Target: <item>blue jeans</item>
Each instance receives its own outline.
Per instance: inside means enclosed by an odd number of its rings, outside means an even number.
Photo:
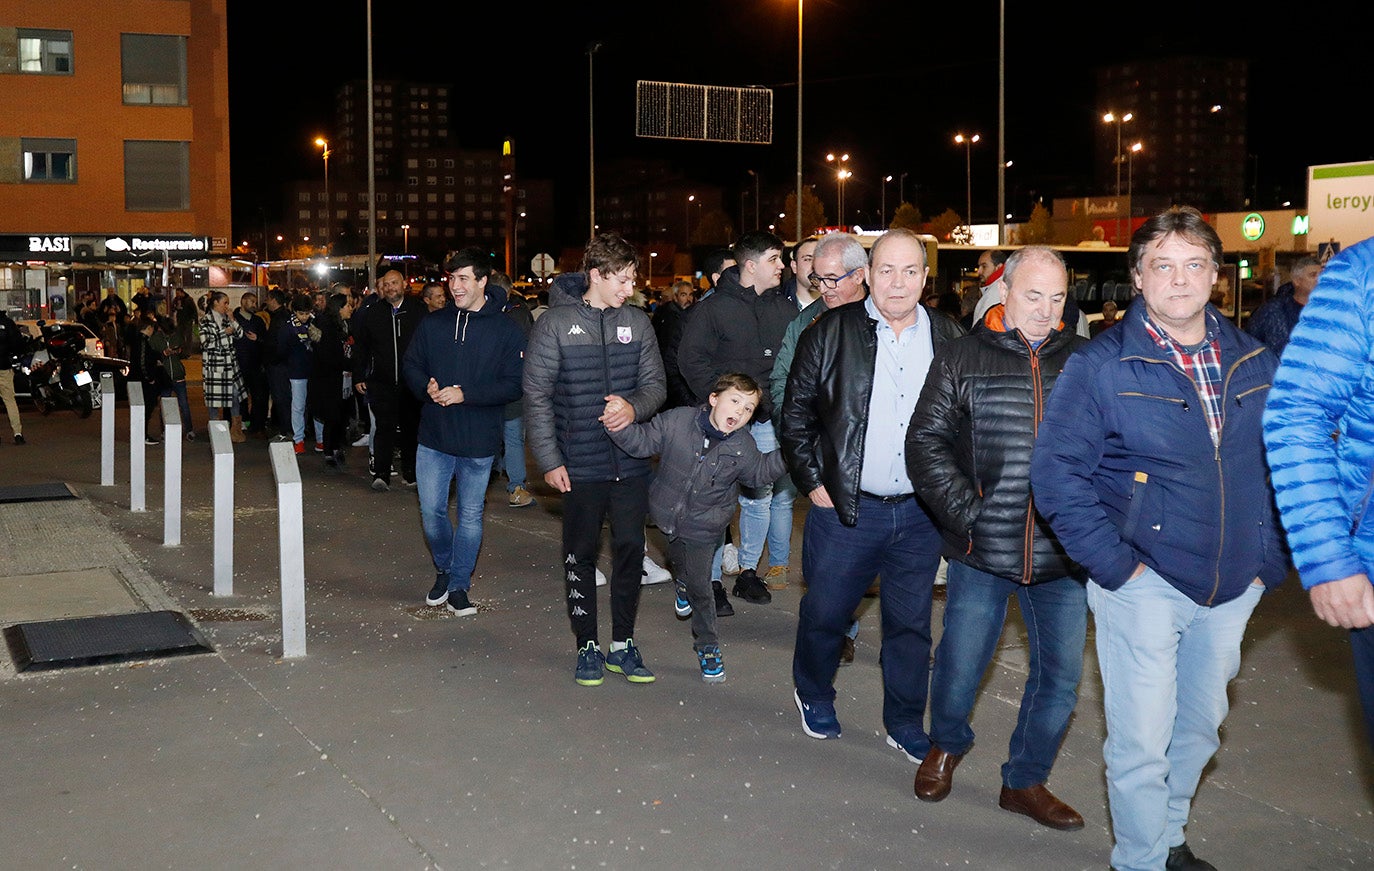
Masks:
[[[182,419],[183,433],[189,433],[193,431],[193,424],[187,390],[187,385],[185,380],[174,381],[170,387],[163,388],[161,396],[176,396],[180,413]]]
[[[416,457],[416,480],[423,528],[431,553],[436,572],[449,574],[448,590],[470,590],[471,577],[482,541],[482,520],[493,457],[476,458],[458,457],[419,444]],[[451,523],[448,507],[450,487],[456,481],[458,524]]]
[[[525,487],[527,480],[523,425],[523,416],[503,422],[503,438],[504,450],[500,462],[500,468],[508,477],[506,491],[512,494],[517,487]]]
[[[800,602],[793,667],[796,692],[803,702],[834,703],[834,683],[843,638],[853,623],[856,609],[877,574],[881,577],[879,597],[882,635],[880,656],[884,687],[883,720],[889,734],[913,755],[924,756],[930,745],[923,725],[927,697],[931,641],[930,619],[934,575],[938,565],[941,540],[936,528],[915,497],[892,504],[861,495],[857,526],[843,526],[835,510],[811,506],[805,521],[802,560],[808,587]]]
[[[1366,732],[1372,749],[1374,746],[1374,626],[1350,630],[1350,638],[1355,664],[1355,672],[1359,694],[1364,712]]]
[[[306,429],[306,405],[308,394],[308,379],[290,379],[291,408],[290,417],[294,443],[300,443],[304,441]]]
[[[1110,864],[1119,871],[1155,871],[1163,867],[1168,849],[1184,842],[1190,806],[1203,769],[1220,744],[1218,731],[1228,711],[1227,685],[1240,669],[1240,644],[1249,618],[1263,591],[1252,583],[1240,597],[1210,608],[1192,602],[1149,568],[1111,593],[1089,581],[1087,599],[1094,615],[1107,730],[1104,752],[1109,801],[1115,841]]]
[[[1016,595],[1029,637],[1029,670],[1006,763],[1002,767],[1003,784],[1015,790],[1046,783],[1076,703],[1086,640],[1087,609],[1084,583],[1068,577],[1024,585],[951,561],[948,568],[947,597],[943,620],[944,631],[934,659],[931,695],[931,741],[950,754],[963,755],[972,747],[975,735],[968,722],[982,681],[1004,627],[1009,597]]]
[[[790,558],[790,545],[793,523],[793,507],[796,491],[789,476],[785,475],[773,484],[747,491],[752,495],[741,494],[739,501],[741,507],[740,522],[739,562],[742,569],[758,569],[766,539],[769,555],[769,566],[787,566]],[[750,431],[760,452],[767,453],[779,447],[772,423],[765,421],[751,424]]]

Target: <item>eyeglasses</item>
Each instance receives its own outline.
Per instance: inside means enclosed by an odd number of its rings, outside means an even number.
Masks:
[[[840,283],[863,267],[855,267],[841,276],[833,278],[820,276],[814,273],[809,278],[809,283],[814,287],[824,287],[828,289],[836,289]]]

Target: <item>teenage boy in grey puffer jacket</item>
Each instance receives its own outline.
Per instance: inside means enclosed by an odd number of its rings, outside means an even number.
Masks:
[[[633,457],[661,456],[657,474],[648,494],[651,519],[668,538],[668,552],[677,590],[675,609],[679,617],[691,616],[693,637],[703,679],[709,683],[726,680],[716,627],[716,610],[711,578],[711,563],[716,547],[734,512],[741,486],[755,487],[779,478],[786,469],[780,449],[762,455],[747,427],[763,393],[759,384],[750,376],[736,372],[719,376],[705,406],[672,408],[642,424],[634,423],[610,436],[621,449]]]

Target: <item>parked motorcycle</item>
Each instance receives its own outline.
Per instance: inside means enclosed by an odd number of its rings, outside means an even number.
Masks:
[[[38,326],[40,336],[32,339],[29,351],[19,362],[20,371],[27,376],[31,399],[39,412],[46,416],[56,409],[73,409],[83,420],[102,404],[99,376],[102,371],[128,373],[129,361],[85,354],[86,336],[71,324],[39,321]]]

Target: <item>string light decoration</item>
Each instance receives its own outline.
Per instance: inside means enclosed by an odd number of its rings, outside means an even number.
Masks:
[[[748,144],[772,144],[773,93],[771,89],[753,87],[745,88],[645,81],[636,82],[636,133],[638,137]]]

